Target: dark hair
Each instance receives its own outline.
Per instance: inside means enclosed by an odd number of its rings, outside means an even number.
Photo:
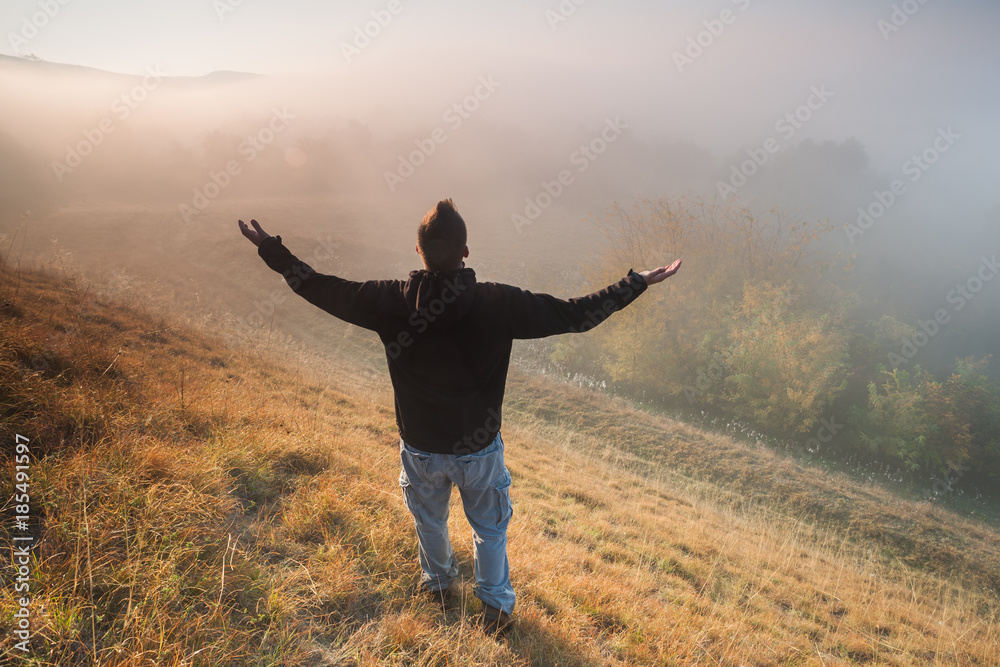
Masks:
[[[439,201],[424,217],[418,228],[417,235],[417,243],[428,269],[438,271],[452,269],[459,266],[463,257],[467,241],[467,232],[465,223],[455,207],[451,198]]]

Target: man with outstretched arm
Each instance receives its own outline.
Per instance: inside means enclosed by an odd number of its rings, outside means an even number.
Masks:
[[[395,415],[400,434],[401,484],[404,502],[415,520],[423,587],[433,597],[444,604],[459,570],[449,539],[447,523],[452,484],[459,488],[466,516],[474,531],[474,593],[483,603],[482,623],[489,632],[500,633],[509,630],[516,597],[509,578],[506,531],[512,515],[509,487],[511,479],[504,462],[501,411],[513,339],[528,339],[589,330],[634,301],[646,288],[676,274],[681,262],[639,273],[630,270],[622,280],[588,296],[565,300],[501,283],[479,282],[463,260],[469,256],[466,225],[449,198],[429,211],[418,227],[416,249],[426,268],[410,272],[407,280],[354,281],[318,273],[290,253],[278,236],[269,236],[254,219],[251,228],[239,220],[240,231],[258,247],[258,254],[270,268],[282,274],[293,291],[321,309],[345,321],[376,332],[384,345],[395,398]]]

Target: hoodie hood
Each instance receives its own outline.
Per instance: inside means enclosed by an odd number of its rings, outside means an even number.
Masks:
[[[445,271],[414,270],[409,273],[409,278],[404,285],[403,293],[410,314],[410,321],[418,320],[426,323],[426,329],[439,329],[459,321],[468,313],[471,307],[476,288],[476,278],[474,270],[469,267]]]

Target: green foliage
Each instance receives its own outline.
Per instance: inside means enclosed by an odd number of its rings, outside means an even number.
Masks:
[[[927,410],[938,427],[939,441],[934,444],[937,448],[950,454],[956,463],[967,463],[975,470],[1000,478],[1000,384],[990,379],[983,373],[989,362],[989,357],[979,360],[970,357],[956,361],[956,371],[944,382],[931,382],[927,389]]]
[[[868,384],[868,404],[866,409],[852,408],[848,422],[857,428],[859,439],[872,453],[899,459],[911,470],[924,470],[930,467],[939,468],[942,462],[939,452],[935,452],[930,446],[929,436],[936,426],[928,417],[920,391],[922,383],[915,383],[906,370],[884,371],[883,385],[879,386],[874,380]],[[918,368],[917,372],[922,379],[925,374]]]
[[[1000,470],[1000,387],[982,373],[989,359],[975,360],[970,358],[957,361],[956,372],[943,382],[935,380],[931,374],[917,366],[911,375],[904,370],[882,371],[882,384],[870,383],[867,405],[863,408],[852,408],[850,422],[857,428],[861,441],[876,454],[899,459],[911,470],[941,472],[968,464],[978,471],[997,476]]]

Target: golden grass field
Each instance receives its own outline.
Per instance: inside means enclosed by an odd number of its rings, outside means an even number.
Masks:
[[[934,507],[894,501],[887,491],[807,468],[767,450],[636,410],[619,400],[609,409],[593,391],[512,373],[503,430],[515,509],[508,540],[513,584],[519,595],[516,631],[505,641],[486,636],[473,622],[480,606],[471,592],[471,535],[455,493],[451,531],[466,583],[445,612],[414,593],[419,579],[415,533],[398,486],[398,443],[387,376],[360,364],[288,348],[281,339],[262,336],[254,341],[155,312],[149,301],[107,301],[54,271],[0,268],[0,383],[4,453],[8,458],[16,432],[31,437],[31,516],[40,542],[31,566],[31,652],[14,649],[15,594],[6,574],[0,600],[0,662],[35,665],[842,665],[1000,665],[997,530]],[[13,496],[13,466],[4,462],[3,497]],[[13,536],[9,501],[0,536],[9,545]]]

